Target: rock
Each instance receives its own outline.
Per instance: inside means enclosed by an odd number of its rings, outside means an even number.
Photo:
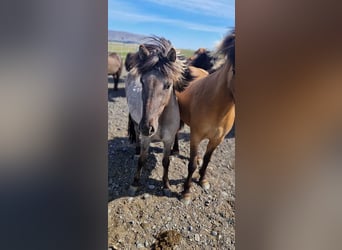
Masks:
[[[200,241],[200,237],[199,234],[195,234],[195,238],[194,236],[195,240],[196,241],[198,241],[196,242]]]
[[[136,243],[137,248],[144,248],[144,244],[140,243]]]
[[[150,194],[146,193],[143,195],[143,199],[148,199],[150,196]]]
[[[148,188],[151,190],[155,189],[155,186],[153,184],[149,184],[151,185],[148,185]]]
[[[213,236],[217,236],[219,234],[215,231],[212,231],[211,234]]]
[[[191,227],[190,225],[188,228],[189,231],[192,231],[193,229],[192,225]]]

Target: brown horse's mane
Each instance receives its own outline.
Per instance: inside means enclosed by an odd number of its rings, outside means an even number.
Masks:
[[[140,58],[139,53],[135,53],[133,58],[134,62],[134,67],[130,72],[134,75],[141,75],[149,71],[153,70],[157,70],[163,74],[168,80],[168,81],[173,82],[174,86],[177,91],[182,91],[187,86],[188,82],[184,77],[184,73],[186,69],[185,58],[177,54],[176,60],[174,62],[169,60],[167,56],[170,50],[174,49],[170,41],[162,37],[152,36],[146,38],[147,42],[142,45],[148,50],[149,54],[146,58]]]

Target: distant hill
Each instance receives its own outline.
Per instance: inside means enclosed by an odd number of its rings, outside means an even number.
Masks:
[[[139,44],[146,36],[144,35],[136,34],[128,32],[108,30],[108,41],[113,42],[130,43]]]

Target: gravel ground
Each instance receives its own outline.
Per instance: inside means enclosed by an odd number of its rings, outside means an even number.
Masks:
[[[179,199],[187,173],[187,166],[189,154],[189,129],[186,125],[180,132],[180,155],[172,157],[170,165],[169,176],[171,187],[171,193],[166,196],[162,191],[162,178],[163,168],[161,164],[162,154],[162,143],[151,143],[150,153],[146,167],[142,173],[141,181],[142,185],[134,197],[128,196],[128,188],[132,181],[137,162],[134,145],[130,144],[127,137],[128,109],[125,97],[124,87],[125,71],[119,83],[119,90],[115,92],[112,90],[113,82],[110,77],[108,81],[108,181],[108,249],[235,249],[235,140],[234,135],[228,135],[224,141],[215,151],[209,164],[207,173],[211,188],[207,191],[203,190],[197,183],[198,171],[195,172],[192,190],[192,201],[190,205],[184,205]],[[201,151],[203,154],[207,142],[205,140],[201,145]]]

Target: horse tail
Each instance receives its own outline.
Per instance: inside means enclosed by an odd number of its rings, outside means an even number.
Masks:
[[[136,142],[136,135],[135,126],[132,118],[130,114],[129,113],[128,128],[128,133],[129,141],[132,143]]]

